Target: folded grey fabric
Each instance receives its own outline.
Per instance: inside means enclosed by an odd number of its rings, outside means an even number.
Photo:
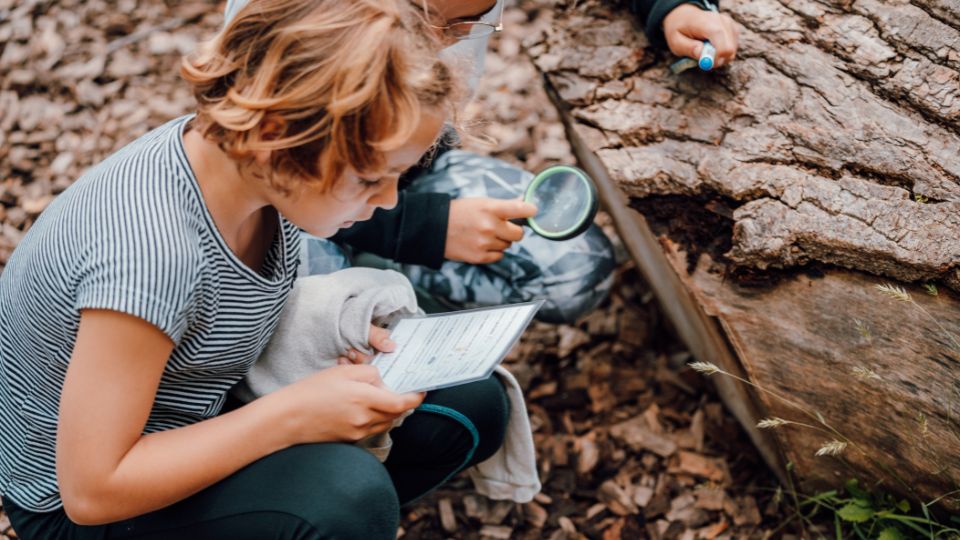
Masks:
[[[281,315],[276,329],[264,351],[248,374],[232,391],[241,401],[248,402],[308,376],[322,369],[337,365],[337,358],[345,355],[352,348],[368,354],[373,353],[368,344],[370,323],[384,323],[393,316],[417,313],[417,300],[407,278],[398,272],[357,267],[341,270],[333,273],[299,278]],[[393,443],[386,432],[363,440],[359,444],[384,461]],[[393,426],[401,425],[403,416]]]
[[[414,290],[406,277],[395,271],[356,267],[298,279],[271,340],[245,379],[232,391],[242,401],[250,401],[337,363],[337,359],[352,348],[371,354],[368,343],[370,322],[385,324],[390,318],[419,313]],[[521,389],[512,375],[501,366],[494,372],[503,380],[511,407],[511,412],[504,444],[492,457],[468,471],[478,491],[491,498],[528,502],[540,489],[532,434]],[[392,445],[388,431],[357,443],[384,461]],[[394,427],[403,421],[400,417]]]
[[[258,360],[235,393],[242,400],[249,401],[301,379],[321,369],[336,365],[338,357],[343,356],[352,348],[368,354],[373,353],[368,344],[370,323],[379,323],[396,314],[415,314],[417,310],[416,297],[406,277],[396,271],[365,268],[349,268],[329,274],[298,278],[271,340]]]
[[[522,390],[516,378],[501,364],[494,372],[504,384],[510,405],[510,415],[503,445],[494,455],[467,471],[477,491],[490,499],[503,500],[511,500],[518,503],[530,502],[541,489],[537,467],[534,441]]]

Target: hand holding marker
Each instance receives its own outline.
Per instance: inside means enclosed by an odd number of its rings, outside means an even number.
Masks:
[[[691,68],[695,65],[699,67],[702,71],[709,71],[714,67],[715,61],[716,49],[708,40],[704,40],[699,59],[695,61],[690,58],[683,58],[673,63],[670,68],[673,73],[677,74]],[[708,0],[704,0],[704,4],[711,12],[718,13],[718,8]]]

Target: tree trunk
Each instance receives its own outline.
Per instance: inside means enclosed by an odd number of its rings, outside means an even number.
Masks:
[[[665,305],[690,298],[699,324],[670,304],[665,308],[698,358],[724,356],[714,349],[728,347],[736,366],[720,365],[768,391],[736,383],[727,399],[743,410],[738,416],[759,445],[765,438],[751,425],[762,415],[811,424],[818,430],[789,424],[774,431],[781,452],[810,490],[851,477],[882,481],[888,488],[927,501],[960,487],[960,255],[960,5],[943,0],[892,1],[733,0],[721,6],[739,23],[740,49],[732,67],[708,74],[695,69],[674,76],[667,67],[675,59],[651,49],[626,9],[590,0],[565,6],[548,32],[530,37],[525,44],[563,112],[579,159],[601,182],[612,181],[628,198],[642,229],[656,234],[656,242],[637,239],[646,273]],[[849,442],[839,458],[814,456],[823,444],[834,439]],[[903,284],[910,300],[896,300],[875,287],[886,282]],[[621,213],[617,223],[623,230],[633,218]],[[956,498],[946,498],[947,506],[958,507]]]

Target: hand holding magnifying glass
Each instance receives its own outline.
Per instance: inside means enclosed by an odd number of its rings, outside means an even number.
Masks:
[[[575,167],[557,166],[545,170],[535,176],[526,187],[522,199],[461,198],[451,201],[450,211],[444,255],[445,259],[473,264],[487,264],[500,260],[505,250],[524,236],[522,227],[532,230],[535,234],[551,240],[565,240],[578,236],[587,230],[593,222],[598,208],[597,193],[592,181],[583,171]]]

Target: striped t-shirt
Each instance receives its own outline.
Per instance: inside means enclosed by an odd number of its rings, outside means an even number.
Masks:
[[[0,278],[0,492],[17,504],[32,511],[50,511],[62,506],[55,471],[55,440],[60,393],[78,329],[81,308],[101,308],[130,314],[154,324],[176,344],[165,368],[144,433],[173,429],[217,415],[228,389],[242,378],[265,346],[296,278],[299,249],[299,230],[283,218],[260,273],[249,268],[227,247],[206,207],[183,147],[182,134],[189,117],[180,118],[151,131],[87,172],[44,211],[17,248]],[[110,388],[106,379],[104,391],[123,392],[123,388]]]

